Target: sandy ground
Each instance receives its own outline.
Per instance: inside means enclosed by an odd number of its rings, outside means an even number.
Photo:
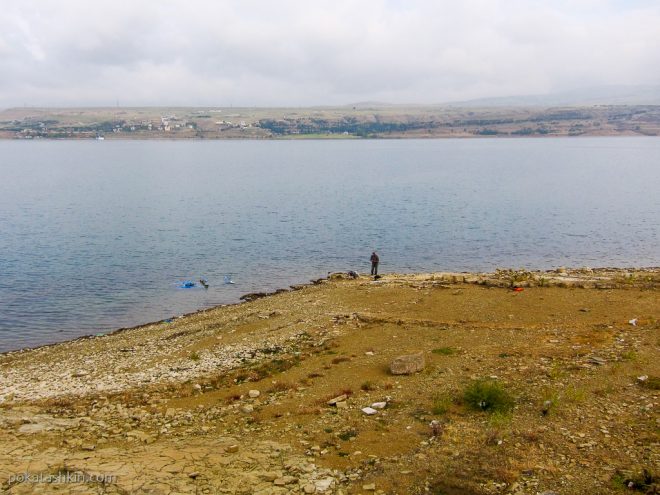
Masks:
[[[238,493],[559,494],[658,493],[660,353],[660,270],[584,270],[530,273],[386,275],[376,282],[366,277],[353,280],[338,275],[309,286],[126,331],[0,356],[0,490],[9,493]],[[395,357],[422,351],[424,369],[408,375],[392,375],[389,364]],[[477,383],[501,396],[474,400],[467,393]],[[362,409],[375,403],[375,413],[368,416]]]

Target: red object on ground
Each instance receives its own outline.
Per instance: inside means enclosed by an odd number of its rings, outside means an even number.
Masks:
[[[513,289],[513,291],[518,292],[522,292],[524,289],[520,287],[517,287]]]

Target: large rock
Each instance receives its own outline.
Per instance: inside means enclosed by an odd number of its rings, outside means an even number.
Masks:
[[[343,402],[347,400],[347,395],[345,394],[343,394],[341,395],[329,400],[327,403],[328,405],[332,406],[337,404],[338,403]]]
[[[413,354],[398,356],[390,363],[390,370],[393,375],[400,375],[411,374],[423,370],[425,366],[425,359],[422,351]]]

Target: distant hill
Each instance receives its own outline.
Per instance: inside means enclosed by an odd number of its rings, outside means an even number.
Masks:
[[[464,101],[448,102],[444,105],[456,107],[512,107],[555,106],[581,106],[604,105],[660,105],[660,85],[633,85],[627,86],[619,85],[617,86],[603,86],[539,95],[527,95],[473,99]]]

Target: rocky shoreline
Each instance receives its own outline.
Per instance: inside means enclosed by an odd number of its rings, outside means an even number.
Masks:
[[[220,307],[111,334],[0,355],[0,487],[9,493],[296,493],[616,493],[620,484],[655,494],[660,457],[657,428],[660,268],[614,269],[562,269],[551,271],[501,270],[488,274],[445,273],[385,276],[376,282],[364,276],[352,281],[341,273],[291,291],[251,295],[245,303]],[[463,389],[479,380],[499,383],[512,397],[513,409],[504,415],[470,410]],[[421,351],[426,363],[421,371],[400,377],[389,372],[390,361],[408,351]],[[20,474],[107,476],[74,483],[35,482]]]

